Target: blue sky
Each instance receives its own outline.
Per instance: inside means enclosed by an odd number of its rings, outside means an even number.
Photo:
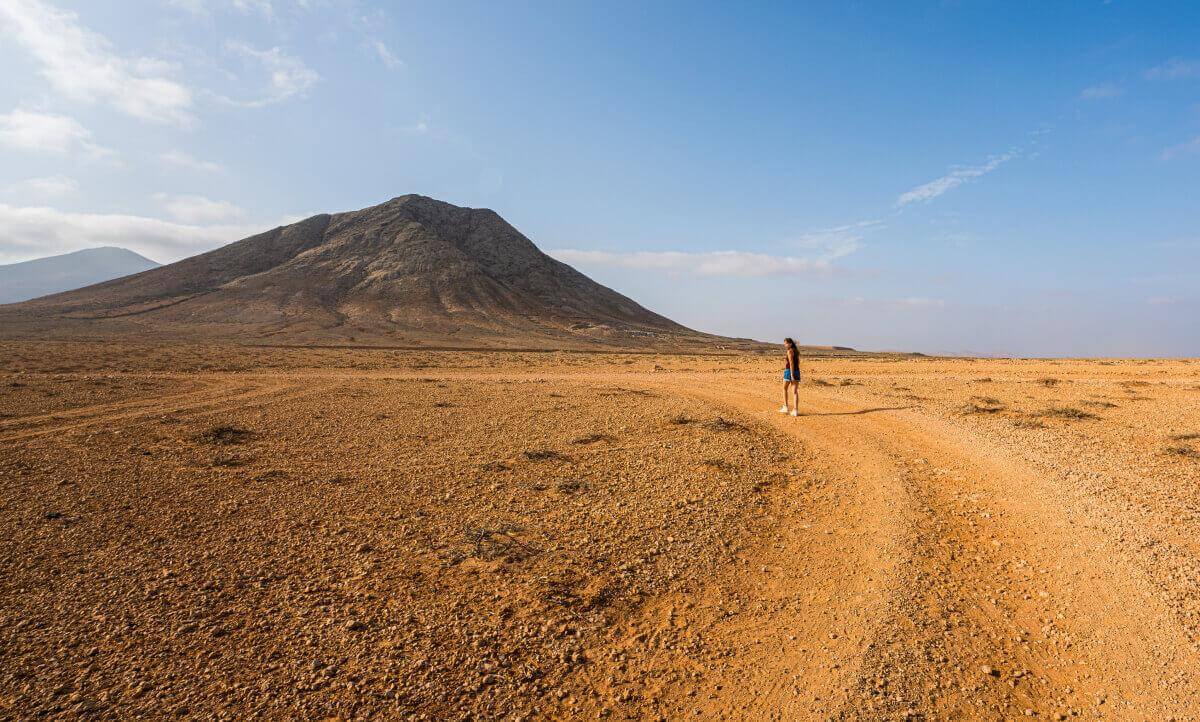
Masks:
[[[499,212],[544,249],[646,305],[691,326],[719,333],[866,348],[1025,355],[1200,356],[1200,4],[1192,2],[668,3],[375,3],[351,0],[133,0],[118,3],[0,0],[0,263],[99,245],[120,245],[168,262],[312,213],[360,208],[410,191]]]

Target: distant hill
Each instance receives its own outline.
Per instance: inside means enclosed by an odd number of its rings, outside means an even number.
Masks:
[[[14,303],[83,287],[159,267],[157,263],[126,249],[114,247],[99,247],[7,265],[0,265],[0,304]]]
[[[317,216],[245,239],[192,258],[124,278],[0,309],[0,328],[7,336],[67,337],[160,336],[193,339],[222,338],[271,343],[565,348],[584,347],[656,348],[762,346],[746,339],[729,339],[696,332],[651,311],[541,252],[533,243],[491,210],[463,208],[418,195],[408,195],[359,211]]]

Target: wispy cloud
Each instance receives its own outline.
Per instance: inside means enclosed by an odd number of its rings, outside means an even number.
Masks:
[[[246,214],[241,208],[227,201],[216,201],[200,195],[171,195],[159,193],[153,196],[173,219],[188,224],[210,224],[237,221]]]
[[[838,306],[862,308],[877,311],[897,310],[906,311],[942,309],[947,306],[946,302],[942,299],[927,297],[871,298],[860,296],[850,296],[846,297],[818,297],[813,299],[814,303]]]
[[[73,213],[42,206],[17,206],[0,204],[0,262],[11,262],[98,246],[110,245],[124,247],[147,256],[169,262],[217,247],[291,221],[285,218],[276,223],[203,225],[173,222],[145,216],[118,214]]]
[[[39,64],[43,75],[55,91],[73,101],[105,103],[121,112],[144,121],[182,125],[190,124],[193,120],[190,110],[193,103],[193,94],[190,88],[168,76],[173,67],[163,61],[146,57],[122,57],[106,38],[81,25],[76,14],[58,9],[40,0],[3,0],[0,4],[0,24]]]
[[[992,157],[986,162],[980,165],[956,168],[946,175],[912,189],[900,195],[895,204],[898,209],[914,203],[925,203],[939,197],[947,192],[992,172],[1016,156],[1015,152],[1010,152]]]
[[[186,152],[175,149],[162,153],[158,156],[161,161],[169,165],[181,168],[211,173],[223,171],[223,167],[218,163],[199,159]]]
[[[1200,78],[1200,60],[1177,59],[1177,58],[1150,69],[1144,74],[1148,80],[1172,80],[1192,78]]]
[[[918,309],[945,308],[945,300],[925,297],[905,297],[889,301],[892,306],[903,308]]]
[[[1111,99],[1120,96],[1124,92],[1122,88],[1114,84],[1109,83],[1105,83],[1085,88],[1080,94],[1081,98],[1087,100],[1096,100]]]
[[[263,97],[250,100],[236,100],[228,98],[222,98],[226,103],[246,107],[261,107],[281,102],[296,96],[301,96],[321,79],[319,74],[312,70],[299,58],[288,54],[278,47],[274,47],[264,50],[255,48],[243,42],[228,41],[226,46],[229,51],[246,59],[260,64],[268,76],[268,84]]]
[[[1200,135],[1188,141],[1167,148],[1162,151],[1161,156],[1162,160],[1170,160],[1182,155],[1188,155],[1200,153]]]
[[[8,114],[0,114],[0,145],[25,151],[65,154],[77,150],[89,157],[96,158],[112,155],[114,152],[91,141],[91,132],[76,120],[68,116],[17,109]]]
[[[389,48],[385,43],[379,40],[375,40],[371,42],[371,48],[388,69],[396,69],[402,67],[404,64]]]
[[[244,13],[257,13],[269,19],[274,17],[274,6],[272,0],[231,0],[231,4],[234,9]]]
[[[819,252],[822,260],[829,261],[846,256],[860,249],[862,240],[867,233],[884,228],[882,220],[867,220],[861,222],[828,228],[803,234],[794,240],[793,244],[799,247]]]
[[[651,251],[621,252],[593,251],[573,249],[548,250],[548,254],[566,263],[587,266],[609,266],[632,269],[655,270],[711,276],[766,277],[804,274],[831,270],[828,260],[733,251],[690,252],[668,251],[657,252]]]
[[[861,247],[861,241],[866,234],[883,226],[881,221],[870,220],[804,233],[788,241],[788,245],[808,251],[804,256],[780,255],[732,250],[697,252],[673,251],[642,251],[620,252],[571,249],[548,250],[550,255],[567,263],[588,266],[604,266],[683,273],[705,276],[769,277],[828,272],[834,270],[833,261],[851,254]]]
[[[410,135],[427,135],[431,130],[428,117],[423,116],[419,121],[407,126],[401,126],[396,128],[399,132]]]
[[[41,199],[49,199],[71,194],[77,191],[79,187],[78,183],[75,179],[62,175],[29,178],[9,185],[5,189],[8,194]]]

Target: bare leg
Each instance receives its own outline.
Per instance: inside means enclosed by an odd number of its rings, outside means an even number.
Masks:
[[[786,410],[788,407],[788,388],[791,382],[785,382],[783,386],[784,406]]]
[[[798,394],[799,386],[799,382],[792,382],[793,402],[793,409],[798,411],[799,405]]]

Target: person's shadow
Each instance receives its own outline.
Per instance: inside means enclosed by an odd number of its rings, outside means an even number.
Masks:
[[[854,415],[859,415],[883,411],[896,410],[904,410],[917,408],[916,404],[902,407],[877,407],[862,409],[856,411],[836,412],[806,413],[802,413],[798,414],[799,417],[810,416],[831,416]]]

